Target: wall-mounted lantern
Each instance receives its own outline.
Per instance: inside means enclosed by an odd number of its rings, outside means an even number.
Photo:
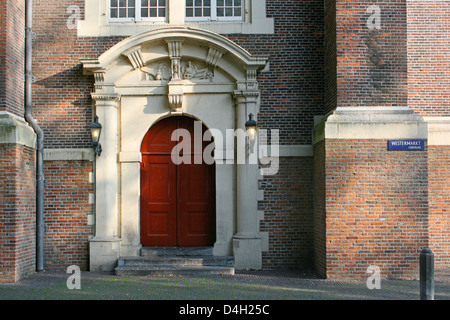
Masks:
[[[94,116],[94,122],[90,126],[91,135],[94,149],[97,156],[100,156],[102,151],[101,144],[99,143],[101,134],[102,128],[101,124],[98,121],[98,116]]]
[[[250,142],[254,142],[256,137],[257,131],[257,124],[255,120],[253,120],[253,116],[254,116],[251,112],[249,115],[249,119],[245,124],[246,129],[249,137]]]

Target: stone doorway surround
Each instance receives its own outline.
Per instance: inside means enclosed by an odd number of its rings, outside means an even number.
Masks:
[[[103,151],[100,157],[96,157],[95,168],[96,201],[95,210],[95,235],[90,242],[90,270],[112,271],[120,256],[138,256],[141,248],[140,237],[140,182],[141,142],[150,127],[164,117],[182,114],[202,121],[209,129],[217,129],[225,138],[227,129],[244,129],[249,112],[258,115],[260,94],[257,81],[257,73],[265,68],[269,59],[265,56],[254,56],[226,38],[215,33],[199,29],[178,27],[146,32],[123,40],[96,59],[82,60],[84,73],[95,75],[95,89],[91,96],[95,104],[95,113],[103,127],[100,143]],[[216,152],[216,230],[217,238],[213,251],[214,255],[234,255],[236,269],[260,269],[262,264],[262,246],[258,228],[257,193],[259,172],[257,165],[235,163],[242,153],[247,157],[245,146],[236,146],[228,139],[224,146],[215,145],[223,152]],[[215,142],[223,138],[214,136]]]

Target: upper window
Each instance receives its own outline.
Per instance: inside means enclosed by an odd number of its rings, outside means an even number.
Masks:
[[[110,0],[110,17],[111,21],[164,21],[166,18],[166,0]]]
[[[159,29],[163,27],[178,27],[182,26],[199,28],[220,34],[275,34],[274,18],[268,18],[266,12],[266,0],[84,0],[85,9],[84,20],[80,20],[78,24],[77,33],[79,37],[106,36],[131,36],[136,34]]]
[[[243,0],[186,0],[186,21],[213,21],[217,20],[219,21],[242,20],[243,11],[242,4]]]

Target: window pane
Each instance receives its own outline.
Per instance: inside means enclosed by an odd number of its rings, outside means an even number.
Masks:
[[[228,17],[230,18],[235,17],[239,18],[242,17],[242,11],[243,13],[242,6],[242,0],[217,0],[217,16],[220,17]]]
[[[126,0],[119,0],[119,6],[122,7],[126,7]]]
[[[111,7],[117,7],[118,0],[111,0]]]
[[[119,18],[126,18],[126,8],[120,8],[119,11]]]
[[[211,15],[211,0],[186,0],[186,17],[210,17]]]
[[[165,17],[166,15],[166,7],[167,1],[165,0],[141,0],[141,17],[144,18],[150,18]]]
[[[129,10],[128,8],[128,17],[130,18],[134,18],[135,16],[135,12],[134,8],[130,8]]]
[[[135,6],[135,0],[128,0],[128,7],[130,8],[134,8]]]
[[[118,16],[118,10],[116,9],[111,9],[111,18],[117,18]]]

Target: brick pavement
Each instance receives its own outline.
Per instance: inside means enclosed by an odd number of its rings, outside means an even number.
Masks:
[[[18,283],[0,284],[0,300],[177,300],[226,300],[230,301],[241,300],[261,301],[266,300],[419,300],[419,281],[381,280],[381,289],[368,290],[365,281],[352,281],[319,279],[312,276],[291,272],[267,271],[252,272],[239,272],[234,276],[174,276],[121,277],[110,274],[85,272],[81,272],[81,289],[68,290],[66,282],[70,275],[63,272],[45,272],[33,275]],[[443,272],[436,273],[435,282],[435,300],[450,300],[450,269]]]

